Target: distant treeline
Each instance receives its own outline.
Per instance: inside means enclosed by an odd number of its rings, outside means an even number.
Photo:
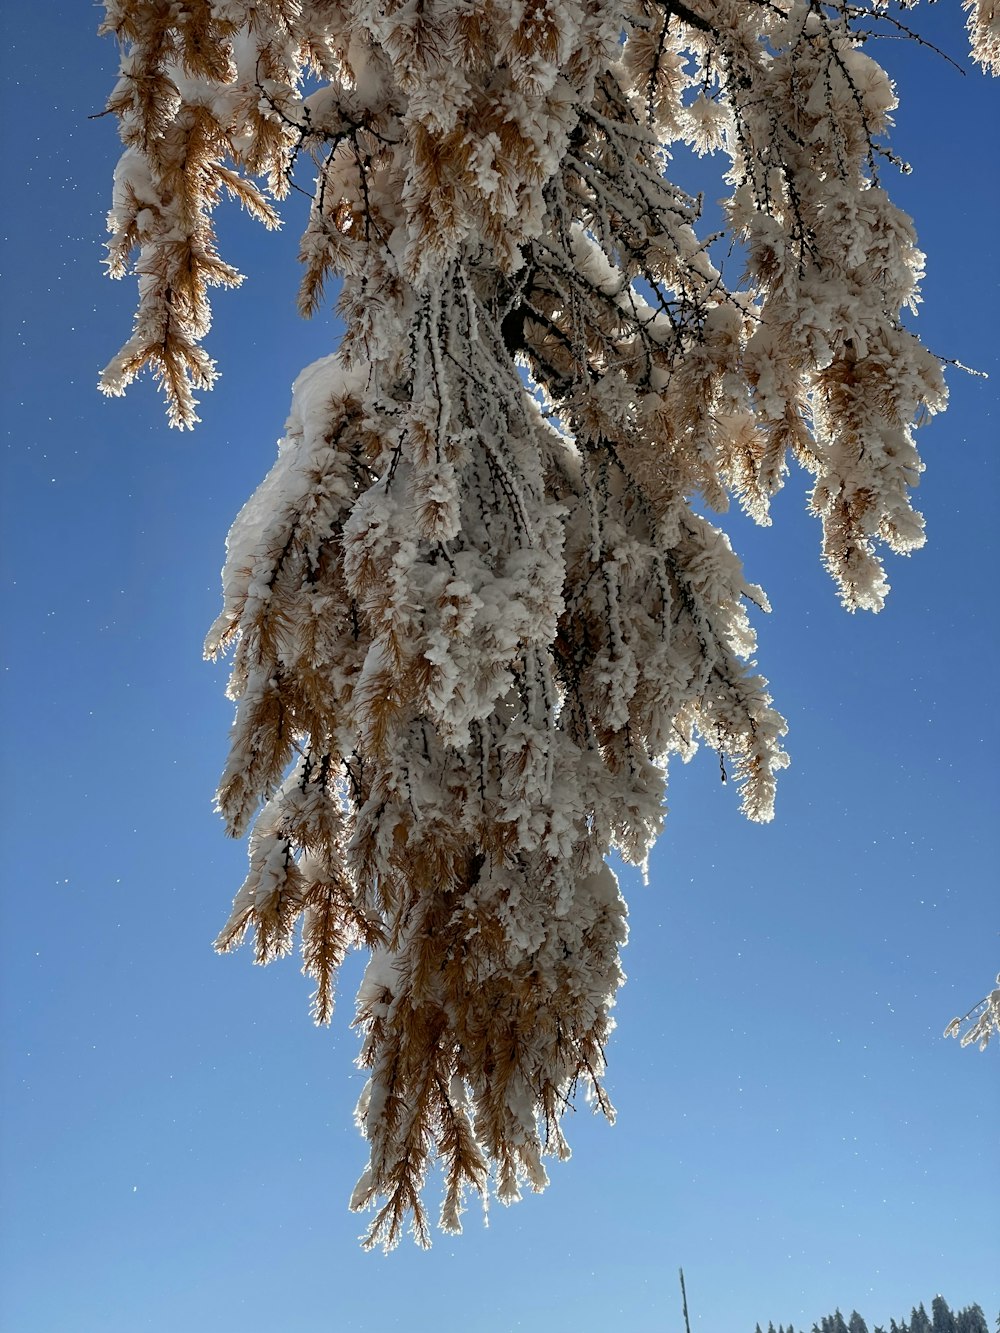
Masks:
[[[870,1333],[991,1333],[982,1307],[975,1303],[954,1313],[942,1296],[937,1296],[932,1300],[931,1315],[928,1314],[923,1303],[912,1309],[909,1320],[890,1320],[888,1329],[876,1324]],[[838,1308],[833,1315],[825,1317],[812,1325],[811,1333],[869,1333],[868,1325],[857,1311],[853,1311],[847,1321]],[[766,1333],[797,1333],[792,1324],[775,1326],[769,1322]],[[996,1322],[996,1333],[1000,1333],[1000,1314]],[[754,1333],[764,1333],[758,1322]]]

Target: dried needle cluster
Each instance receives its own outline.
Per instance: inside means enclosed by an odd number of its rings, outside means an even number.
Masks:
[[[314,154],[317,187],[302,245],[302,310],[312,312],[333,277],[346,333],[338,350],[299,376],[277,462],[230,532],[223,607],[206,651],[232,651],[237,714],[218,803],[234,835],[250,829],[250,870],[217,947],[232,949],[252,930],[260,963],[290,952],[297,923],[317,1022],[329,1021],[337,965],[352,946],[372,951],[357,1006],[370,1080],[356,1113],[372,1153],[352,1203],[377,1208],[367,1241],[392,1246],[408,1218],[422,1243],[429,1229],[420,1191],[433,1158],[444,1165],[443,1227],[456,1230],[467,1189],[509,1201],[546,1183],[542,1154],[569,1155],[559,1120],[579,1080],[610,1117],[601,1079],[627,917],[606,853],[642,864],[662,822],[667,758],[707,741],[736,774],[748,817],[770,819],[784,727],[753,667],[747,601],[766,609],[723,533],[696,508],[738,502],[762,524],[791,454],[816,477],[810,504],[823,523],[825,560],[847,607],[879,609],[887,588],[875,546],[907,553],[923,540],[907,494],[921,469],[910,426],[945,398],[940,366],[899,320],[916,299],[922,261],[909,220],[888,200],[877,171],[894,98],[888,77],[859,47],[885,6],[788,0],[518,0],[186,0],[107,0],[105,29],[123,45],[122,75],[111,99],[127,146],[115,179],[110,268],[139,273],[140,305],[133,336],[103,377],[116,394],[147,364],[161,380],[175,425],[196,421],[194,396],[216,373],[200,342],[209,327],[208,287],[240,281],[217,253],[211,213],[227,193],[272,227],[297,154]],[[671,142],[726,155],[727,223],[747,254],[741,288],[727,287],[698,231],[699,205],[667,177]],[[991,6],[974,12],[983,60],[996,56]]]

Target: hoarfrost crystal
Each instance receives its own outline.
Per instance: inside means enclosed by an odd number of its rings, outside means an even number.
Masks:
[[[885,5],[732,0],[527,0],[522,4],[379,0],[107,0],[105,28],[123,45],[121,76],[111,98],[126,147],[114,184],[110,272],[137,272],[140,304],[132,337],[103,373],[106,392],[119,394],[145,365],[162,381],[174,425],[195,423],[195,391],[211,387],[209,288],[241,281],[217,251],[212,211],[228,195],[272,227],[298,153],[318,161],[315,196],[301,245],[303,313],[315,311],[331,278],[346,331],[337,351],[300,374],[276,463],[229,533],[223,608],[205,650],[231,653],[236,722],[217,802],[233,834],[250,830],[250,870],[217,945],[227,951],[252,931],[260,963],[290,952],[298,924],[317,1022],[329,1020],[337,967],[352,946],[372,951],[357,1005],[369,1082],[356,1113],[372,1152],[352,1205],[377,1208],[368,1241],[392,1246],[408,1220],[421,1243],[430,1229],[420,1193],[431,1161],[441,1159],[446,1185],[440,1225],[457,1231],[465,1192],[493,1189],[503,1202],[546,1184],[543,1154],[569,1155],[560,1119],[578,1081],[612,1115],[601,1081],[627,917],[607,853],[642,865],[661,826],[668,760],[707,742],[735,774],[749,818],[770,820],[785,727],[755,669],[748,605],[767,609],[724,534],[703,514],[735,499],[762,524],[792,456],[815,476],[810,502],[823,527],[823,558],[847,607],[878,610],[888,589],[878,549],[907,553],[924,539],[908,495],[921,470],[911,426],[945,402],[941,367],[900,321],[916,301],[923,260],[909,219],[890,203],[879,176],[895,93],[860,42],[884,20]],[[728,287],[700,226],[700,205],[667,176],[673,141],[726,158],[726,223],[746,251],[746,279]],[[969,5],[978,58],[996,62],[994,7]]]

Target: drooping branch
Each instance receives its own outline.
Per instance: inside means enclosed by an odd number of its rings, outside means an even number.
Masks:
[[[276,464],[230,530],[222,612],[205,643],[209,655],[230,651],[236,717],[217,803],[233,834],[250,830],[250,869],[216,946],[227,952],[252,933],[257,962],[288,954],[298,928],[316,1022],[330,1021],[337,968],[352,947],[372,954],[356,1007],[369,1081],[356,1115],[372,1153],[353,1205],[376,1210],[368,1242],[393,1246],[409,1221],[419,1243],[430,1237],[420,1191],[435,1159],[446,1171],[442,1227],[459,1230],[464,1193],[493,1190],[505,1203],[546,1184],[543,1154],[569,1155],[560,1124],[579,1082],[611,1118],[602,1079],[627,923],[608,852],[642,865],[662,825],[668,763],[707,743],[738,781],[749,818],[771,819],[785,727],[754,667],[750,607],[768,609],[722,531],[704,516],[735,499],[761,524],[793,458],[816,477],[809,504],[823,524],[823,557],[848,608],[879,609],[888,588],[878,548],[906,553],[923,539],[908,496],[921,471],[912,426],[945,401],[940,365],[901,324],[916,300],[923,261],[909,220],[891,204],[877,175],[895,96],[886,74],[859,47],[884,7],[771,0],[680,0],[475,6],[231,0],[177,7],[164,0],[108,0],[106,28],[124,44],[122,78],[112,98],[126,146],[112,208],[111,271],[137,270],[141,299],[134,337],[105,374],[104,388],[117,393],[148,364],[163,381],[174,425],[194,423],[194,389],[210,386],[208,288],[240,279],[217,253],[212,216],[227,193],[272,226],[298,154],[312,154],[317,174],[302,244],[301,309],[311,314],[332,278],[346,332],[337,350],[300,374]],[[726,228],[747,255],[744,283],[725,283],[694,198],[668,177],[675,142],[726,158]],[[974,17],[987,64],[991,18],[982,4]]]
[[[980,1050],[985,1050],[992,1036],[1000,1034],[1000,975],[998,975],[996,988],[992,991],[963,1016],[952,1019],[945,1031],[945,1036],[960,1037],[962,1047],[977,1043]],[[968,1023],[964,1033],[960,1030]]]

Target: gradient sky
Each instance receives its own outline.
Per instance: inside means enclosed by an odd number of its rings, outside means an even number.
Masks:
[[[221,959],[209,947],[245,871],[245,847],[225,839],[211,799],[226,747],[225,669],[200,662],[201,637],[216,613],[225,530],[270,464],[296,372],[335,341],[329,318],[304,326],[294,314],[295,252],[305,201],[292,199],[286,233],[270,237],[230,211],[222,221],[224,252],[252,274],[240,293],[219,294],[210,346],[224,373],[194,435],[170,432],[149,382],[110,402],[96,393],[96,375],[130,330],[134,286],[107,282],[100,266],[117,140],[112,119],[95,119],[115,78],[116,50],[96,38],[97,8],[55,0],[38,20],[24,3],[3,5],[4,305],[2,334],[3,454],[3,1073],[0,1323],[12,1333],[507,1333],[650,1333],[681,1328],[676,1269],[684,1265],[694,1333],[750,1333],[758,1320],[809,1325],[838,1305],[879,1324],[942,1292],[954,1308],[977,1300],[992,1323],[1000,1306],[1000,1082],[997,1050],[980,1055],[940,1038],[945,1022],[981,997],[1000,965],[997,904],[997,322],[997,87],[903,41],[880,46],[904,99],[894,145],[915,171],[890,189],[915,219],[930,265],[919,329],[933,351],[994,373],[989,381],[951,372],[952,409],[921,433],[928,549],[889,568],[894,592],[882,616],[846,616],[818,562],[818,528],[803,512],[804,479],[792,478],[768,532],[724,520],[775,609],[760,625],[760,664],[790,725],[791,768],[783,775],[775,824],[747,826],[711,755],[672,771],[668,829],[652,858],[648,888],[630,871],[622,878],[633,923],[608,1080],[620,1117],[613,1130],[582,1105],[567,1124],[574,1160],[552,1165],[550,1190],[482,1220],[473,1204],[463,1237],[365,1256],[346,1201],[367,1154],[350,1118],[361,1085],[349,1023],[360,962],[349,963],[331,1031],[310,1027],[307,984],[293,960],[257,970],[246,950]],[[914,21],[966,65],[958,6],[919,11]]]

